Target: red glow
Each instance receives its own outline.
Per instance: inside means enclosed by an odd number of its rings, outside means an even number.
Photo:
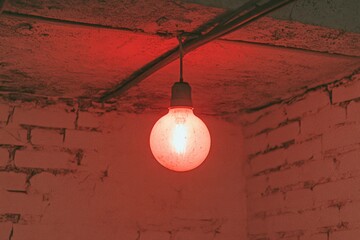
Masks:
[[[186,171],[191,170],[199,166],[206,158],[210,149],[211,140],[209,132],[206,126],[201,119],[200,119],[193,114],[193,110],[188,108],[174,108],[169,109],[169,113],[158,120],[151,131],[150,140],[150,145],[153,155],[160,164],[169,169],[176,171]]]

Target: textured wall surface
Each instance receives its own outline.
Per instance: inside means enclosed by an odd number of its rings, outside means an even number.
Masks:
[[[304,94],[247,115],[244,131],[246,149],[248,150],[247,173],[248,235],[250,240],[275,240],[279,239],[296,240],[358,240],[360,235],[360,76],[357,72],[350,77],[309,90]]]
[[[0,240],[55,240],[88,239],[161,240],[202,239],[244,239],[246,232],[246,217],[243,161],[238,149],[243,149],[241,132],[239,128],[214,118],[203,116],[211,132],[213,145],[207,161],[194,171],[182,173],[171,172],[158,164],[153,158],[149,149],[148,138],[152,126],[161,115],[155,114],[119,114],[110,107],[99,108],[57,100],[44,99],[36,102],[1,101],[0,109]]]

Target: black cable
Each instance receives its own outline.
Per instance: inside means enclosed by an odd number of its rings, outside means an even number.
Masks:
[[[179,57],[180,65],[180,82],[183,82],[183,54],[184,56],[183,51],[183,46],[182,37],[181,35],[177,35],[179,36],[177,37],[179,42],[179,51],[180,59]]]

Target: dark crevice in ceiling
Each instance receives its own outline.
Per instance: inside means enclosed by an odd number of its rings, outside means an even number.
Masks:
[[[137,29],[121,27],[114,27],[109,25],[105,25],[92,23],[75,21],[60,19],[41,16],[26,14],[14,12],[7,11],[3,11],[2,15],[12,17],[12,18],[16,18],[28,20],[33,20],[43,22],[51,23],[59,25],[82,27],[101,29],[105,29],[123,31],[127,31],[141,34],[141,32],[145,34],[145,30],[141,29]],[[149,34],[153,34],[151,33],[146,33]]]
[[[327,51],[323,51],[310,49],[297,47],[276,45],[269,43],[263,43],[255,42],[240,40],[230,39],[226,39],[226,37],[224,37],[219,39],[219,41],[223,41],[235,43],[245,44],[256,45],[266,47],[277,48],[282,49],[286,49],[294,51],[298,51],[308,53],[313,53],[322,55],[326,56],[341,57],[347,58],[360,59],[360,56],[333,52]]]

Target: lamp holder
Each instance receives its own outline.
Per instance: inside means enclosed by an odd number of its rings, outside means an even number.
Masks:
[[[183,44],[182,36],[181,34],[177,36],[177,37],[179,44],[179,52],[180,74],[180,78],[179,82],[175,82],[173,86],[172,87],[171,97],[170,108],[179,107],[184,107],[191,108],[193,107],[192,103],[191,92],[191,88],[189,84],[189,83],[183,81],[183,55],[184,57]]]
[[[186,82],[175,82],[173,86],[172,87],[172,92],[171,97],[170,108],[179,107],[184,107],[191,108],[193,107],[191,95],[191,89],[190,85]]]

